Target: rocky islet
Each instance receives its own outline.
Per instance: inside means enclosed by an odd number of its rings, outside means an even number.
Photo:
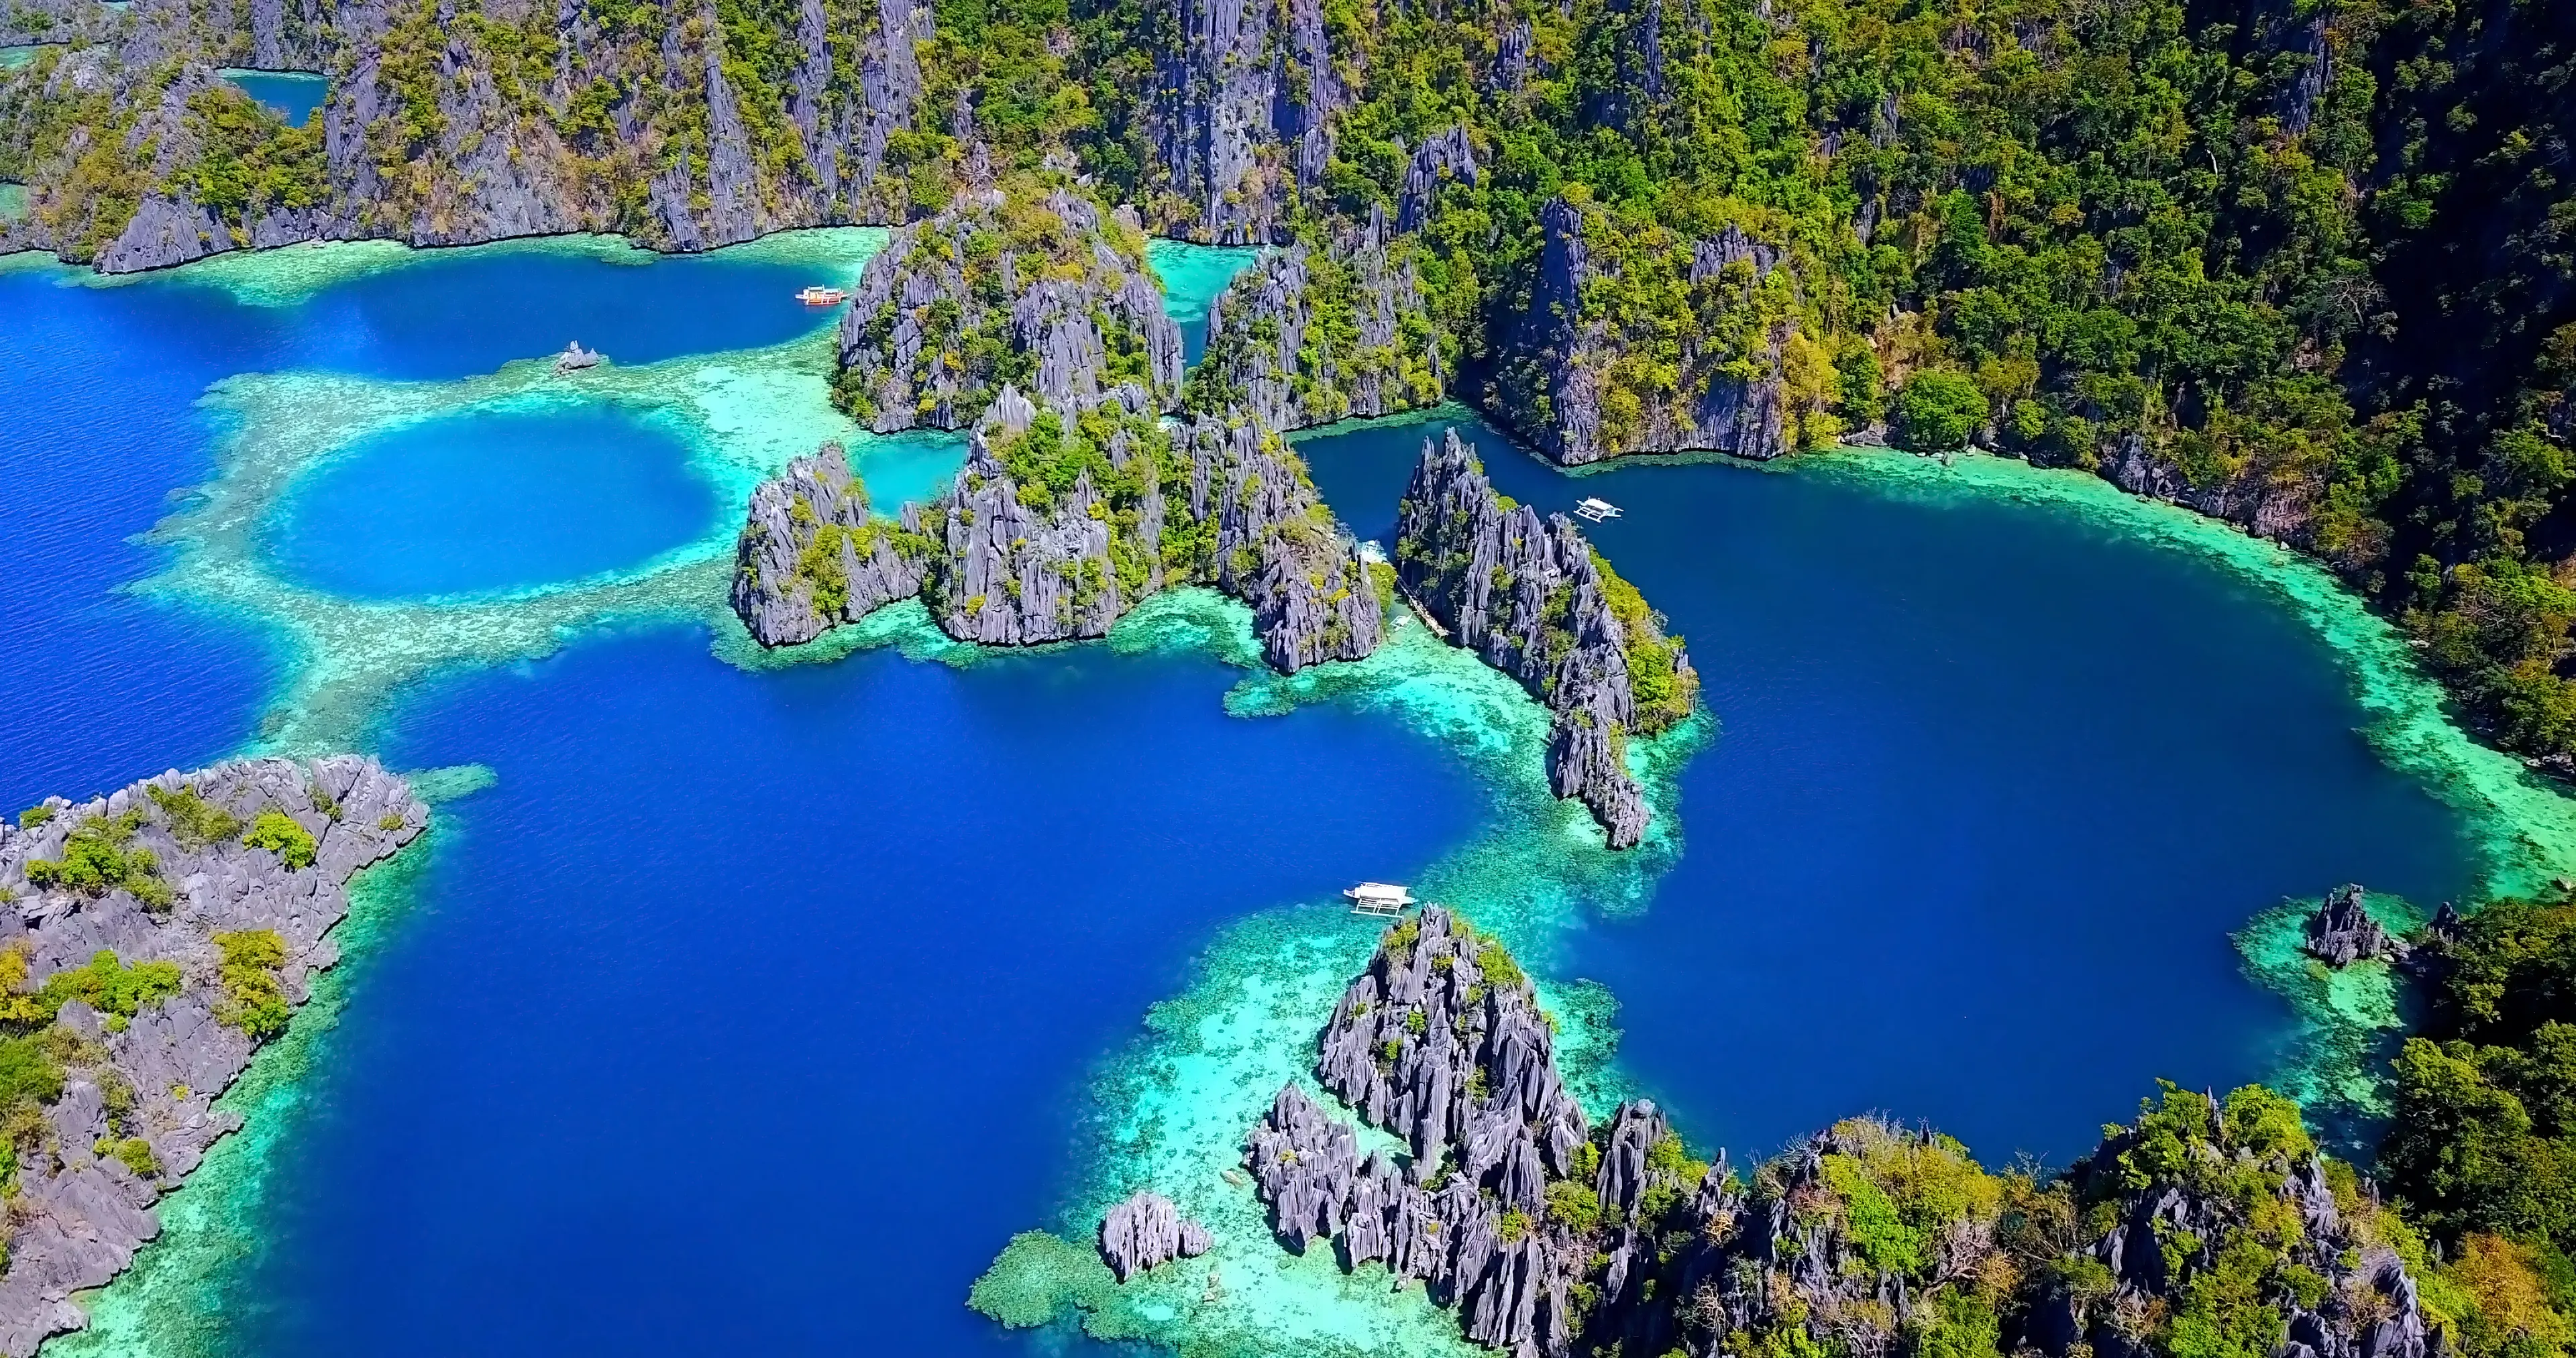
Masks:
[[[48,1336],[87,1323],[73,1294],[108,1283],[161,1228],[153,1204],[188,1177],[215,1141],[242,1125],[238,1114],[214,1104],[305,996],[309,976],[339,960],[329,932],[347,913],[351,878],[410,844],[426,828],[429,810],[404,780],[365,757],[337,756],[312,760],[244,759],[185,774],[172,771],[80,804],[51,797],[0,830],[0,976],[10,983],[0,999],[0,1058],[8,1067],[7,1253],[0,1274],[0,1351],[27,1356]]]

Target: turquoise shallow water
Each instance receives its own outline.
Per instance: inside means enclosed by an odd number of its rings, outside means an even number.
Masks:
[[[755,663],[720,610],[734,514],[757,473],[846,429],[819,407],[828,342],[785,285],[849,275],[866,242],[843,239],[651,264],[580,242],[426,256],[315,250],[100,289],[27,267],[0,272],[0,394],[21,435],[0,448],[0,492],[30,528],[0,538],[0,622],[30,641],[0,679],[0,804],[99,787],[265,743],[358,743],[405,767],[480,765],[410,874],[381,891],[319,1023],[262,1068],[252,1122],[168,1208],[173,1227],[64,1353],[255,1355],[1018,1349],[1022,1342],[962,1308],[966,1288],[1015,1230],[1063,1222],[1131,1167],[1177,1154],[1191,1194],[1218,1195],[1238,1099],[1275,1088],[1369,935],[1330,901],[1354,878],[1418,881],[1501,918],[1569,1013],[1617,1014],[1620,1059],[1589,1078],[1668,1098],[1697,1142],[1751,1150],[1868,1106],[1941,1122],[1986,1154],[2065,1153],[2164,1076],[2221,1085],[2277,1068],[2297,1030],[2289,1004],[2247,978],[2226,936],[2260,910],[2351,876],[2426,901],[2465,890],[2481,866],[2467,817],[2376,756],[2352,675],[2282,600],[2203,558],[2041,506],[1836,472],[1644,465],[1578,481],[1489,447],[1505,490],[1548,508],[1597,492],[1630,508],[1598,541],[1690,640],[1720,724],[1656,781],[1661,838],[1644,857],[1606,863],[1577,813],[1527,801],[1530,708],[1506,684],[1412,636],[1368,667],[1267,686],[1214,657],[1241,646],[1240,611],[1181,600],[1109,644],[964,663],[908,612],[869,630],[883,644],[827,663]],[[609,431],[568,473],[497,469],[465,439],[388,458],[370,440],[553,387],[520,359],[577,336],[614,354],[578,415]],[[1326,496],[1362,534],[1384,534],[1421,428],[1348,431],[1304,444]],[[299,532],[381,540],[414,513],[400,581],[280,580],[273,495],[300,484]],[[852,440],[880,505],[928,492],[957,454],[954,439]],[[551,584],[491,605],[399,602],[499,562]],[[652,487],[690,477],[719,507],[690,540]],[[539,561],[567,498],[602,552]]]
[[[219,72],[220,76],[277,113],[293,126],[303,127],[327,96],[329,82],[323,75],[307,72],[227,69]]]

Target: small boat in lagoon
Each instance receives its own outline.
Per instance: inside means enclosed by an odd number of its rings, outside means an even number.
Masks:
[[[835,305],[846,300],[849,294],[843,289],[814,284],[797,293],[797,300],[810,306]]]

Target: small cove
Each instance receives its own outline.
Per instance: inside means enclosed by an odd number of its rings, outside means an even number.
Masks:
[[[2280,897],[2352,876],[2418,898],[2458,891],[2474,874],[2459,816],[2374,757],[2333,654],[2272,599],[2199,560],[1992,496],[1906,497],[1828,471],[1650,464],[1568,479],[1486,439],[1502,488],[1548,509],[1597,493],[1629,507],[1597,540],[1690,640],[1722,729],[1673,775],[1678,862],[1635,886],[1492,872],[1456,857],[1498,822],[1459,730],[1372,702],[1311,701],[1279,716],[1198,645],[1088,646],[951,667],[919,628],[833,663],[728,664],[720,599],[735,500],[702,536],[713,571],[670,576],[680,617],[573,621],[576,643],[443,652],[348,730],[399,766],[486,764],[499,782],[444,809],[435,852],[364,964],[271,1153],[290,1166],[233,1226],[258,1248],[184,1277],[191,1240],[221,1255],[227,1228],[173,1229],[165,1272],[109,1289],[102,1330],[63,1353],[642,1352],[870,1345],[949,1353],[1027,1348],[958,1303],[1010,1232],[1048,1223],[1118,1159],[1093,1139],[1113,1078],[1174,1031],[1149,1006],[1193,1014],[1237,927],[1312,926],[1366,953],[1327,902],[1353,877],[1455,881],[1481,905],[1546,913],[1545,975],[1600,980],[1619,1007],[1621,1077],[1671,1103],[1696,1142],[1748,1151],[1865,1106],[1934,1120],[1998,1163],[2018,1146],[2053,1154],[2169,1074],[2199,1084],[2265,1074],[2292,1029],[2285,1005],[2244,978],[2225,936]],[[793,242],[638,268],[610,244],[570,242],[340,263],[342,246],[100,289],[0,271],[0,305],[28,318],[0,387],[29,426],[10,492],[38,521],[11,564],[70,563],[69,583],[0,600],[43,644],[0,688],[30,758],[0,782],[21,803],[253,744],[262,703],[361,634],[321,628],[302,658],[272,649],[256,617],[128,592],[165,554],[130,542],[233,446],[308,404],[458,384],[579,337],[672,390],[718,390],[755,346],[813,347],[824,324],[786,294],[854,264],[783,255]],[[1364,535],[1385,537],[1422,425],[1338,431],[1303,443],[1329,502]],[[921,495],[958,456],[953,435],[852,441],[880,507]],[[693,436],[730,447],[785,414],[781,387],[748,386]],[[250,371],[285,374],[253,400],[194,406],[207,385]],[[388,627],[428,633],[452,615],[384,607]],[[810,448],[801,426],[742,463]]]
[[[1257,247],[1206,247],[1158,238],[1149,244],[1148,257],[1163,284],[1169,312],[1182,334],[1185,362],[1195,363],[1205,349],[1208,320],[1213,303],[1235,276],[1259,257]]]
[[[328,80],[321,73],[301,71],[275,71],[241,68],[224,68],[217,75],[277,114],[292,126],[303,127],[328,96]]]

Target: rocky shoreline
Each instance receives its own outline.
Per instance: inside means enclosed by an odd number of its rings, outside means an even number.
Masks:
[[[429,811],[404,781],[366,757],[337,756],[309,761],[245,759],[186,774],[171,771],[81,804],[51,797],[0,830],[0,1030],[0,1118],[7,1130],[5,1270],[0,1270],[0,1352],[25,1358],[48,1336],[87,1324],[73,1294],[109,1283],[161,1229],[154,1204],[193,1173],[213,1143],[241,1125],[239,1115],[213,1105],[306,997],[310,977],[339,960],[329,932],[348,912],[350,879],[418,838]]]
[[[1456,643],[1517,680],[1553,714],[1547,759],[1551,787],[1559,797],[1580,798],[1606,830],[1611,848],[1628,848],[1641,841],[1649,816],[1641,788],[1625,765],[1629,736],[1660,734],[1687,716],[1696,704],[1698,677],[1678,639],[1667,638],[1640,598],[1623,616],[1613,600],[1635,596],[1566,517],[1508,505],[1493,489],[1473,451],[1451,428],[1437,446],[1426,441],[1401,503],[1394,563],[1399,588]]]
[[[1342,1270],[1381,1269],[1400,1287],[1419,1280],[1475,1343],[1528,1358],[1642,1353],[1891,1352],[1902,1342],[2059,1357],[2162,1352],[2168,1327],[2205,1315],[2212,1286],[2248,1252],[2315,1285],[2264,1291],[2248,1324],[2277,1326],[2283,1358],[2425,1358],[2439,1347],[2416,1280],[2392,1241],[2413,1240],[2351,1168],[2320,1155],[2288,1103],[2255,1087],[2218,1099],[2170,1087],[2068,1172],[2050,1179],[1988,1174],[1951,1139],[1872,1117],[1845,1120],[1749,1170],[1694,1159],[1652,1102],[1630,1099],[1595,1126],[1568,1095],[1554,1063],[1551,1022],[1509,953],[1436,905],[1389,929],[1319,1037],[1313,1076],[1324,1100],[1292,1080],[1245,1138],[1245,1163],[1282,1249],[1332,1248]],[[1346,1114],[1404,1138],[1407,1152],[1362,1155]]]

